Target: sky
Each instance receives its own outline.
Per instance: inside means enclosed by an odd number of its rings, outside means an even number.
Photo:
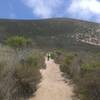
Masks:
[[[15,19],[37,19],[54,18],[69,18],[85,20],[90,21],[96,22],[100,23],[100,0],[0,0],[0,18]]]

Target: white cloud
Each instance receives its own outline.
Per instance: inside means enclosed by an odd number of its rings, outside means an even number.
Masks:
[[[85,19],[89,20],[93,20],[97,21],[100,20],[100,1],[96,0],[72,0],[71,4],[70,5],[68,9],[67,7],[67,12],[72,16],[76,18]]]
[[[31,8],[33,12],[33,14],[37,15],[38,17],[47,18],[51,17],[56,16],[57,9],[58,11],[60,6],[61,7],[62,4],[64,0],[23,0],[24,4]]]
[[[69,17],[73,18],[86,20],[100,22],[100,1],[98,0],[22,0],[25,5],[32,10],[34,16],[35,15],[37,17],[41,18],[45,18],[60,17]]]

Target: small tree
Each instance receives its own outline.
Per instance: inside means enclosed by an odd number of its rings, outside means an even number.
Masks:
[[[27,46],[32,43],[32,40],[31,39],[20,36],[15,36],[11,37],[9,37],[9,38],[5,40],[7,41],[5,41],[7,45],[14,49],[14,50],[16,53],[16,59],[20,60],[21,59],[24,57],[25,53],[24,51],[26,46]]]
[[[6,44],[11,47],[17,50],[18,50],[30,44],[31,44],[32,40],[31,42],[31,39],[26,39],[25,37],[19,36],[14,36],[12,37],[11,37],[6,40]]]

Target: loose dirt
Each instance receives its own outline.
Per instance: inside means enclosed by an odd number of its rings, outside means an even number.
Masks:
[[[42,79],[40,84],[39,85],[34,97],[29,100],[74,100],[72,99],[73,93],[73,87],[70,83],[69,85],[69,80],[67,80],[67,83],[65,83],[64,78],[62,75],[62,72],[61,72],[58,64],[55,64],[54,60],[50,59],[48,62],[47,58],[45,58],[46,68],[47,69],[44,69],[40,70],[40,71],[42,75]]]

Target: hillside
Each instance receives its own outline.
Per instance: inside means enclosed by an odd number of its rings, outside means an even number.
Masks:
[[[22,35],[26,37],[31,37],[33,41],[34,45],[34,46],[42,48],[64,48],[70,50],[87,50],[98,51],[100,50],[100,46],[92,45],[85,43],[81,41],[77,41],[77,34],[85,35],[89,35],[89,36],[93,35],[97,35],[95,36],[99,38],[97,39],[100,40],[100,24],[89,22],[79,20],[69,19],[63,19],[57,18],[59,19],[55,19],[37,20],[15,20],[1,19],[0,22],[0,41],[2,42],[3,40],[9,36],[18,35]],[[82,38],[85,37],[86,39],[86,36],[83,36]],[[78,37],[79,38],[80,40],[80,37]]]
[[[89,22],[79,20],[69,19],[63,19],[58,18],[54,19],[34,20],[17,20],[1,19],[0,22],[0,100],[41,100],[39,99],[47,100],[47,98],[51,100],[51,96],[56,100],[65,100],[65,98],[72,100],[71,96],[78,100],[77,97],[80,100],[100,100],[100,24]]]

